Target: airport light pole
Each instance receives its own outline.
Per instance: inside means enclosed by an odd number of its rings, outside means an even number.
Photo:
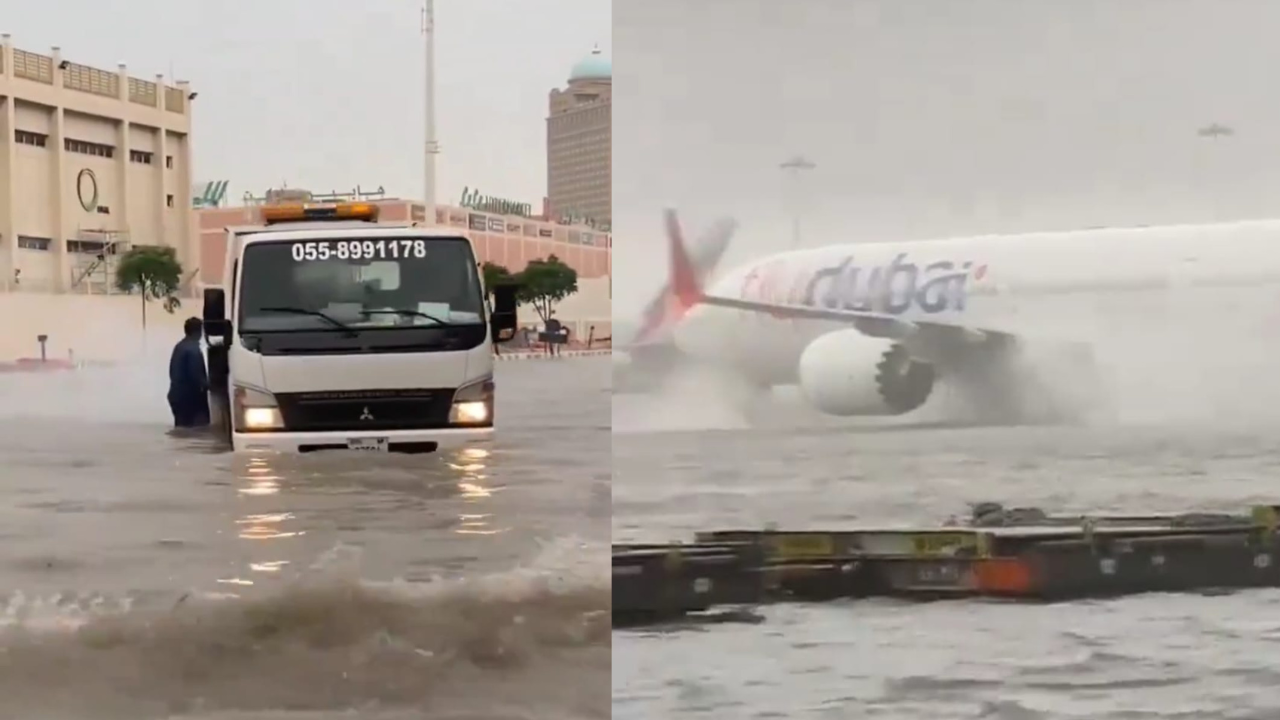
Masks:
[[[792,194],[792,249],[799,248],[801,240],[801,222],[802,204],[804,196],[801,175],[806,172],[814,169],[816,165],[801,155],[796,155],[778,166],[789,175]]]
[[[1215,220],[1222,219],[1224,209],[1220,194],[1213,190],[1219,186],[1221,161],[1216,157],[1225,150],[1217,148],[1219,142],[1234,138],[1236,133],[1232,127],[1215,122],[1196,130],[1198,138],[1207,142],[1213,149],[1195,151],[1192,156],[1195,178],[1202,196],[1201,202],[1207,202]]]
[[[436,224],[436,157],[440,151],[436,135],[435,90],[434,45],[434,0],[425,0],[422,16],[422,32],[424,36],[425,73],[424,88],[424,141],[424,211],[426,223]]]

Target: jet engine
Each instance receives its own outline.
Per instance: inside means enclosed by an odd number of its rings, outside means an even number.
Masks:
[[[933,365],[912,359],[904,347],[891,340],[869,337],[856,330],[842,330],[820,336],[808,345],[800,357],[798,371],[800,390],[811,404],[826,414],[841,416],[870,416],[899,415],[916,409],[925,403],[934,388],[935,372]]]

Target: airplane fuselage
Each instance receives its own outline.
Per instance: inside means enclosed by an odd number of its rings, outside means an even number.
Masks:
[[[1182,335],[1270,338],[1280,320],[1280,221],[1252,221],[1226,224],[1104,229],[923,241],[838,245],[784,253],[759,259],[728,272],[707,290],[707,295],[780,305],[876,312],[909,321],[934,321],[1004,332],[1021,337],[1068,342],[1124,341],[1126,336],[1167,337]],[[835,321],[775,317],[768,313],[700,304],[676,327],[675,340],[682,351],[705,362],[728,365],[759,385],[795,383],[799,357],[816,338],[848,326]]]

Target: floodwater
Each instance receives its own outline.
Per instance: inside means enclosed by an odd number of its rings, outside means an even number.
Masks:
[[[717,624],[694,628],[615,632],[613,718],[883,718],[897,720],[952,718],[1135,720],[1155,718],[1258,720],[1280,717],[1280,591],[1262,590],[1224,596],[1158,595],[1044,606],[965,601],[918,604],[878,601],[768,607],[763,624]],[[748,429],[710,423],[706,406],[696,414],[718,430],[660,430],[686,415],[672,399],[614,398],[614,538],[621,541],[686,539],[696,530],[722,528],[828,528],[882,522],[937,523],[983,499],[1062,510],[1245,510],[1252,503],[1277,501],[1280,466],[1280,430],[1250,423],[1227,427],[1229,415],[1197,425],[1134,424],[1072,428],[950,428],[816,419],[803,412],[766,414]]]
[[[217,452],[205,439],[169,437],[159,358],[111,369],[0,377],[0,718],[78,720],[82,718],[321,718],[336,717],[389,718],[608,718],[609,582],[605,563],[610,507],[609,366],[603,359],[500,363],[497,373],[499,435],[489,446],[458,453],[405,458],[339,454],[250,459]]]

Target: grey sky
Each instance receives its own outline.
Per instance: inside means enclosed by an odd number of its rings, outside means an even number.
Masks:
[[[659,214],[665,203],[684,208],[693,231],[720,213],[734,214],[744,226],[726,263],[790,245],[780,161],[799,151],[819,164],[807,177],[805,245],[984,232],[1280,215],[1280,48],[1280,4],[1271,0],[821,0],[619,0],[614,15],[617,63],[614,166],[616,251],[615,309],[626,314],[654,288],[667,267]],[[1217,140],[1199,139],[1197,129],[1214,121],[1233,127],[1236,136]]]
[[[16,47],[43,52],[58,44],[68,59],[105,68],[127,61],[132,75],[148,78],[159,72],[190,80],[197,93],[194,136],[196,180],[228,179],[233,199],[248,190],[258,194],[281,181],[319,191],[382,186],[399,196],[420,196],[422,185],[423,57],[419,0],[223,0],[219,2],[163,2],[159,0],[43,0],[5,3],[3,31],[11,33]],[[588,54],[596,43],[609,52],[611,12],[606,0],[437,0],[437,119],[442,150],[438,173],[438,200],[456,202],[464,185],[479,186],[484,192],[538,204],[545,193],[545,115],[549,88],[565,83],[571,64]]]

